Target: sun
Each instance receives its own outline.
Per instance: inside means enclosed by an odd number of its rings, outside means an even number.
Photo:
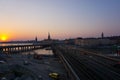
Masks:
[[[1,41],[6,41],[7,40],[7,36],[3,35],[2,37],[1,35]]]

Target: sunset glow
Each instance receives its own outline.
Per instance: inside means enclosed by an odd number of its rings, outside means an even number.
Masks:
[[[6,35],[2,35],[1,37],[1,41],[6,41],[7,40],[7,36]]]
[[[104,31],[105,36],[111,36],[120,35],[120,0],[0,0],[0,34],[6,34],[8,35],[6,36],[2,36],[0,35],[0,40],[4,41],[25,40],[34,40],[35,36],[39,37],[38,38],[38,40],[44,40],[46,37],[47,39],[47,33],[50,32],[52,38],[55,39],[62,39],[80,37],[100,37],[102,31],[103,33]],[[8,37],[9,35],[9,39]]]

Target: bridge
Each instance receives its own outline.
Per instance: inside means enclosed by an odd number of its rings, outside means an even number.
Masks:
[[[36,44],[22,45],[16,45],[4,46],[0,46],[0,52],[3,53],[17,53],[27,51],[38,49],[39,49],[50,46],[52,44],[45,43],[41,43],[37,44],[36,42]]]

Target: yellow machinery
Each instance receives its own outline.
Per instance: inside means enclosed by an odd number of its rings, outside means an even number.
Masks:
[[[58,80],[59,78],[59,74],[57,73],[49,73],[49,77],[53,78],[54,80]]]

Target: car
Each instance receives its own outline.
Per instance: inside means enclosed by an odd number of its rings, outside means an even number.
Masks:
[[[49,73],[49,77],[53,78],[54,79],[58,79],[59,78],[59,74],[57,73]]]

